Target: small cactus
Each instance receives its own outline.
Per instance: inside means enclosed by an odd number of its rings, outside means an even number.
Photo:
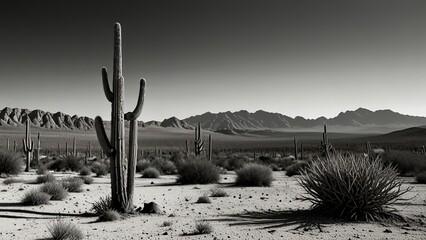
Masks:
[[[195,129],[195,138],[194,142],[195,148],[195,155],[198,156],[203,152],[204,148],[204,140],[202,140],[201,125],[201,123],[198,123],[198,125]]]
[[[33,142],[31,139],[30,126],[30,120],[28,116],[27,115],[26,126],[26,132],[25,137],[23,140],[23,149],[26,156],[26,165],[25,172],[29,172],[30,167],[31,155],[31,154],[34,149]]]

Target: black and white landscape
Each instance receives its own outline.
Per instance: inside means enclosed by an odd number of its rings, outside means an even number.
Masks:
[[[238,0],[196,1],[123,1],[112,3],[100,1],[40,1],[7,1],[0,3],[0,200],[0,239],[70,239],[420,239],[426,239],[426,108],[421,107],[426,100],[426,13],[426,4],[422,1],[271,1]]]

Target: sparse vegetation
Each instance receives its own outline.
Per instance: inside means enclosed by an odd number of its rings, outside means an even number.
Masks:
[[[3,182],[4,185],[10,185],[10,184],[23,182],[23,181],[22,179],[10,178],[12,177],[5,179]]]
[[[422,171],[424,172],[421,172],[417,174],[416,173],[415,179],[418,183],[422,184],[426,184],[426,171]]]
[[[286,173],[286,175],[291,177],[292,176],[296,175],[300,175],[303,170],[307,168],[309,164],[307,161],[297,160],[298,161],[294,161],[293,164],[292,164],[285,169]]]
[[[379,159],[373,160],[363,157],[353,155],[345,156],[338,154],[334,154],[328,159],[324,159],[313,161],[307,169],[302,174],[300,181],[301,186],[306,190],[307,194],[303,199],[313,202],[313,209],[323,210],[324,214],[329,214],[334,217],[355,220],[381,220],[387,218],[393,218],[397,216],[390,213],[386,207],[401,197],[408,189],[401,189],[402,182],[397,179],[397,172],[395,167],[391,166],[384,166]]]
[[[92,173],[90,169],[91,168],[86,167],[82,168],[79,172],[79,175],[84,176],[90,176]]]
[[[40,191],[46,193],[51,196],[51,200],[61,200],[65,199],[68,195],[68,193],[66,189],[58,182],[46,182],[40,187]]]
[[[93,163],[91,167],[91,171],[96,174],[97,178],[98,177],[104,176],[108,174],[108,168],[106,164],[105,163],[95,162],[97,163]]]
[[[17,154],[7,151],[0,151],[0,176],[3,174],[7,176],[11,175],[15,175],[19,174],[22,170],[23,163],[22,161]]]
[[[161,226],[164,227],[168,227],[173,225],[173,222],[171,221],[164,221]]]
[[[178,173],[179,177],[178,178],[178,182],[184,184],[202,184],[217,183],[220,177],[219,170],[215,165],[208,161],[200,159],[194,160],[188,160],[187,162],[183,163],[179,166]]]
[[[209,234],[213,232],[213,228],[210,223],[203,221],[201,221],[196,223],[196,232],[194,233],[199,234]]]
[[[211,197],[227,197],[228,195],[228,193],[224,190],[220,188],[213,188],[211,191]]]
[[[397,169],[401,175],[408,176],[413,176],[417,173],[422,171],[426,171],[426,157],[422,154],[409,151],[389,151],[383,154],[383,162],[387,165],[394,165]]]
[[[62,156],[58,159],[48,164],[48,169],[53,170],[58,172],[61,171],[68,171],[66,170],[78,172],[79,171],[83,168],[83,160],[81,157],[72,155],[65,155],[63,156]]]
[[[152,165],[150,163],[148,160],[144,159],[142,160],[137,161],[136,170],[137,172],[141,172]]]
[[[38,167],[38,170],[37,168],[36,172],[38,175],[42,175],[46,173],[47,169],[47,168],[44,164],[40,164]]]
[[[70,222],[66,222],[62,220],[58,220],[58,221],[52,224],[47,226],[48,229],[51,235],[53,240],[80,240],[84,238],[84,235],[82,231],[74,224]]]
[[[82,179],[74,177],[68,177],[70,178],[63,179],[61,182],[63,187],[69,192],[81,192],[83,191],[82,186],[84,183],[84,181]]]
[[[96,202],[92,204],[92,210],[95,214],[100,216],[101,215],[105,212],[112,210],[114,210],[112,206],[112,200],[110,196],[105,196],[107,197],[102,197]]]
[[[94,181],[94,179],[90,176],[83,176],[82,179],[84,183],[85,184],[89,185],[93,183]]]
[[[23,205],[32,206],[36,206],[40,205],[47,204],[51,198],[51,197],[49,194],[42,192],[38,189],[34,189],[25,193],[21,201],[21,202]]]
[[[206,195],[202,195],[204,196],[200,196],[197,201],[196,203],[211,203],[211,202],[210,198]]]
[[[245,165],[242,169],[236,171],[237,176],[235,184],[241,186],[271,186],[271,184],[273,180],[272,174],[272,170],[268,167],[267,166],[254,163],[250,164]]]
[[[56,178],[51,174],[50,173],[40,176],[39,175],[36,179],[36,183],[41,183],[52,182],[56,180]]]
[[[106,210],[99,216],[98,221],[101,222],[115,221],[120,219],[121,217],[119,213],[117,211],[113,210]]]
[[[153,167],[149,167],[145,169],[142,173],[142,177],[145,178],[158,178],[160,175],[159,171],[155,168]]]

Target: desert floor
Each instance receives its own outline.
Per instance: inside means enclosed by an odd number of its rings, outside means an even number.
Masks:
[[[89,211],[93,202],[110,193],[109,177],[96,178],[93,184],[84,186],[84,191],[80,193],[70,193],[65,201],[51,201],[50,204],[39,207],[20,207],[19,202],[25,192],[40,185],[26,183],[2,184],[5,179],[0,179],[0,239],[47,239],[50,235],[46,226],[51,224],[62,214],[69,214],[60,218],[78,224],[85,234],[87,239],[426,239],[426,185],[414,184],[412,178],[403,178],[404,186],[414,188],[404,196],[409,200],[392,205],[402,215],[410,219],[409,223],[388,224],[378,223],[350,223],[319,221],[319,223],[303,216],[297,209],[307,209],[311,203],[298,200],[304,191],[297,183],[297,177],[287,177],[284,172],[274,172],[275,180],[272,187],[238,187],[232,186],[235,176],[234,172],[222,175],[220,184],[200,185],[174,185],[176,176],[163,176],[158,179],[145,179],[138,177],[135,184],[135,205],[143,207],[143,203],[153,201],[159,204],[164,211],[164,215],[149,215],[143,214],[112,222],[96,222],[96,217],[86,217],[79,214]],[[228,197],[215,198],[211,197],[212,204],[196,204],[198,197],[209,193],[213,187],[223,188],[229,195]],[[211,234],[199,235],[191,235],[197,221],[208,221],[214,229]],[[34,172],[20,174],[16,178],[31,181],[38,177]],[[76,173],[54,173],[57,178],[67,177]],[[161,225],[166,221],[171,221],[173,225],[166,227]]]

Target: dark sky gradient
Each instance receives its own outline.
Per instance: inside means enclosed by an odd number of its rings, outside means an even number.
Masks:
[[[337,115],[340,111],[365,107],[373,110],[388,108],[402,113],[426,116],[426,108],[422,107],[426,100],[426,1],[395,1],[281,1],[246,1],[235,0],[213,1],[143,1],[108,3],[97,1],[1,1],[0,6],[0,107],[19,107],[90,116],[100,115],[108,120],[111,107],[103,95],[100,70],[103,65],[111,69],[113,49],[113,24],[117,21],[122,24],[123,42],[123,70],[126,87],[126,110],[132,110],[136,103],[139,78],[147,78],[146,102],[140,120],[162,119],[172,116],[183,118],[206,112],[232,111],[244,109],[251,111],[262,110],[282,113],[293,117],[297,115],[312,118]]]

